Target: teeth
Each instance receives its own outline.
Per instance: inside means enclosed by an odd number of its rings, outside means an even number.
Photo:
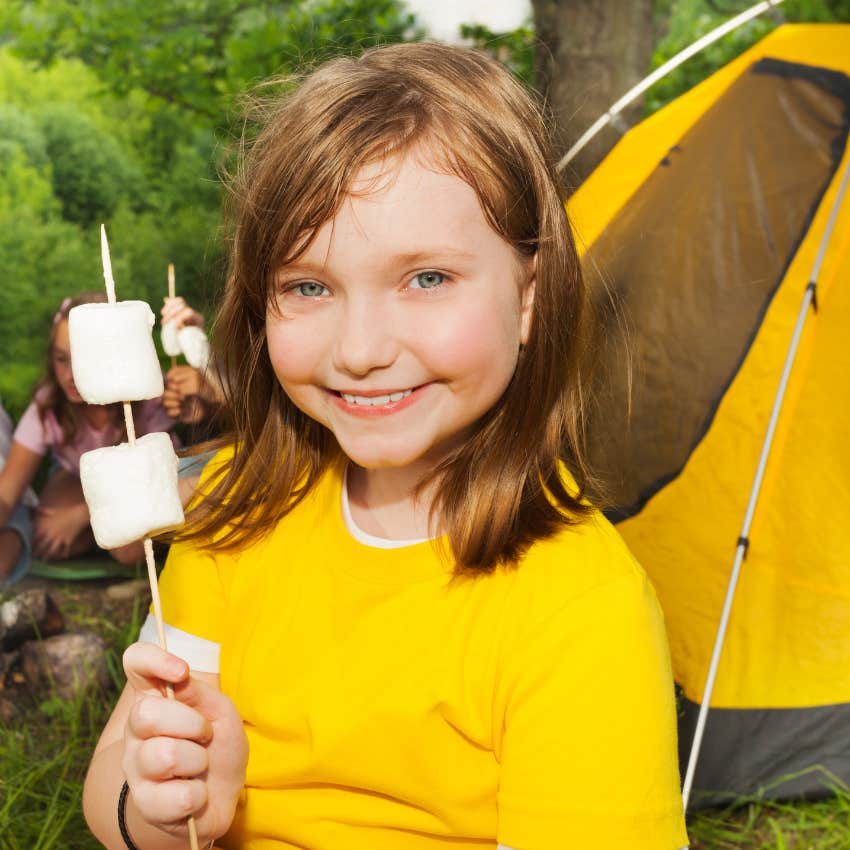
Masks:
[[[413,390],[409,389],[407,390],[386,395],[372,397],[368,397],[342,393],[341,394],[345,401],[350,404],[355,404],[359,406],[383,406],[392,402],[396,402],[410,395]]]

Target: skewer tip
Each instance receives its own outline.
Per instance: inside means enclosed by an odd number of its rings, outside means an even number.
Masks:
[[[115,303],[116,299],[115,294],[115,287],[111,264],[109,247],[104,224],[101,224],[101,246],[103,273],[107,292],[107,296],[109,303]]]

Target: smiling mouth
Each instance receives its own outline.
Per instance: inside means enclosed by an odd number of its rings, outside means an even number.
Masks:
[[[406,389],[406,390],[369,396],[340,392],[336,393],[349,404],[365,407],[379,407],[398,402],[411,395],[414,389]]]

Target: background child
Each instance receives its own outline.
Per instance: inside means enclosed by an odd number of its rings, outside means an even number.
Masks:
[[[222,847],[382,850],[476,847],[674,850],[686,843],[677,771],[672,678],[659,608],[645,577],[609,524],[581,496],[588,476],[580,448],[587,362],[585,294],[543,122],[529,95],[496,63],[472,51],[432,44],[405,44],[329,63],[276,105],[239,171],[234,242],[227,291],[216,329],[234,427],[207,468],[182,541],[173,547],[160,585],[172,656],[143,641],[124,654],[128,683],[99,742],[88,776],[84,804],[89,824],[107,848],[125,848],[114,807],[117,799],[132,843],[145,850],[186,846],[186,816],[193,811],[202,843],[216,838]],[[163,699],[161,682],[174,682],[177,702]]]
[[[48,479],[41,493],[34,520],[33,555],[44,560],[67,559],[97,548],[89,524],[89,515],[79,478],[79,458],[86,451],[116,444],[126,438],[121,405],[87,405],[78,393],[73,380],[68,329],[68,313],[77,304],[107,301],[105,295],[98,293],[84,293],[65,299],[54,317],[48,338],[47,369],[17,427],[3,468],[0,472],[0,526],[5,525],[34,479],[45,453],[51,451],[53,463]],[[162,407],[161,398],[134,403],[133,408],[137,433],[141,435],[154,431],[171,431],[174,423]],[[120,563],[133,564],[143,559],[141,543],[133,543],[110,552]]]

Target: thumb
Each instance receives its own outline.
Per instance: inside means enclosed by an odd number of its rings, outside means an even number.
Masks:
[[[235,710],[230,700],[218,689],[202,681],[192,678],[187,678],[174,686],[175,697],[181,702],[199,713],[213,723],[220,720],[230,719]]]
[[[137,692],[162,694],[162,683],[175,685],[189,678],[189,668],[185,661],[176,656],[166,652],[154,644],[142,642],[137,642],[128,647],[123,656],[123,663],[128,682]]]

